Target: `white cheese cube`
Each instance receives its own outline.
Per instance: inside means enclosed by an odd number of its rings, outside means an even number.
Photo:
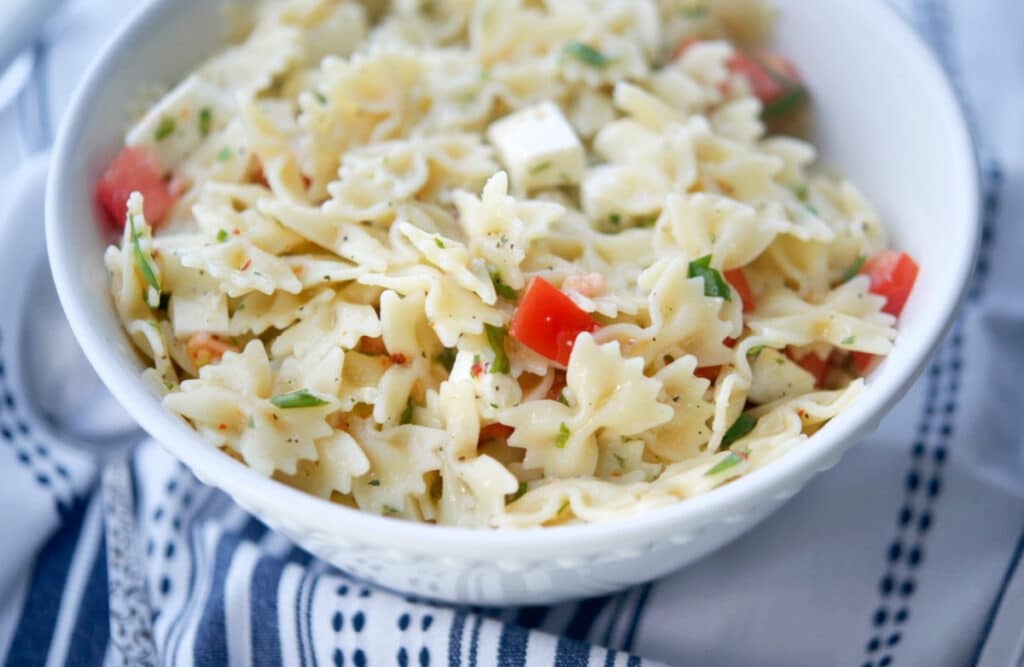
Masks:
[[[518,192],[524,194],[540,188],[579,184],[583,176],[585,165],[584,149],[573,129],[557,105],[551,102],[544,102],[507,116],[493,123],[488,130],[488,137],[509,173],[513,188]]]
[[[170,300],[169,313],[175,336],[179,338],[186,338],[196,333],[203,332],[218,335],[229,335],[228,303],[225,294],[215,291],[175,291]]]
[[[775,349],[763,348],[752,365],[752,382],[747,396],[750,401],[756,404],[764,404],[785,398],[789,398],[805,394],[815,389],[815,377]]]

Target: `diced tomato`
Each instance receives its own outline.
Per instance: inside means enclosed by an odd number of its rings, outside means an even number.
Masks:
[[[859,375],[864,376],[873,368],[876,359],[876,355],[864,352],[854,351],[851,356],[854,369],[856,370]]]
[[[860,274],[869,276],[871,283],[870,292],[887,298],[883,311],[898,318],[901,313],[916,281],[919,270],[917,263],[906,253],[888,250],[877,253],[868,259],[860,270]]]
[[[828,360],[823,360],[813,353],[809,353],[800,358],[795,358],[791,351],[787,351],[787,356],[798,365],[815,377],[816,386],[820,387],[825,383],[830,369],[830,364]]]
[[[382,337],[368,337],[364,336],[359,341],[357,347],[357,351],[363,354],[374,356],[388,354]]]
[[[753,54],[737,51],[728,62],[728,66],[731,71],[747,79],[755,96],[761,100],[763,107],[762,118],[767,121],[782,119],[801,108],[807,99],[807,92],[794,65],[779,54],[767,51],[763,51]]]
[[[103,208],[115,229],[123,229],[127,211],[127,201],[132,192],[138,191],[144,198],[144,211],[148,223],[154,228],[160,224],[173,205],[174,200],[164,179],[158,158],[152,150],[144,147],[127,147],[120,153],[106,171],[96,187],[96,198]]]
[[[479,442],[482,443],[493,440],[507,441],[514,431],[514,427],[499,423],[492,423],[480,429]]]
[[[714,382],[717,378],[721,370],[721,365],[709,366],[695,369],[694,374],[695,376]]]
[[[556,370],[552,384],[547,393],[546,398],[549,400],[558,400],[567,385],[565,372],[561,370]]]
[[[739,294],[742,300],[744,313],[748,313],[752,311],[756,308],[756,303],[752,292],[741,268],[724,272],[724,278]]]
[[[600,326],[589,314],[582,310],[567,296],[542,278],[534,277],[527,287],[509,329],[509,335],[536,352],[562,365],[567,365],[576,339],[582,333],[595,331]]]

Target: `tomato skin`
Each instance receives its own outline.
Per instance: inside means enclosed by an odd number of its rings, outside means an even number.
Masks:
[[[514,428],[500,423],[493,423],[481,428],[479,436],[479,442],[482,443],[493,440],[507,441],[514,431]]]
[[[97,185],[95,195],[97,200],[105,212],[113,229],[120,230],[124,228],[127,209],[127,201],[132,192],[138,191],[144,197],[144,211],[148,223],[155,228],[162,222],[174,203],[174,198],[164,180],[157,156],[152,150],[144,147],[127,147],[117,156],[108,168]]]
[[[534,351],[562,365],[567,365],[576,339],[581,333],[594,331],[600,326],[591,316],[582,310],[567,296],[538,275],[531,280],[521,300],[509,329],[509,335]]]
[[[823,360],[813,353],[809,353],[800,358],[796,358],[791,351],[787,351],[787,356],[795,363],[813,376],[814,376],[816,387],[822,387],[826,380],[831,366],[829,360]]]
[[[876,355],[864,352],[854,351],[851,356],[853,367],[860,376],[866,375],[875,366]]]
[[[740,296],[743,304],[743,312],[746,313],[752,312],[756,307],[756,302],[742,269],[732,269],[724,272],[724,278]]]
[[[909,255],[903,252],[884,250],[867,259],[860,270],[860,274],[868,276],[871,282],[870,292],[886,298],[886,303],[882,310],[895,317],[900,316],[912,290],[919,272],[919,266]]]

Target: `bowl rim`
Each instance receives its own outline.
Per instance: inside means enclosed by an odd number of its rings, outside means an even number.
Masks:
[[[74,249],[61,233],[62,219],[70,219],[66,183],[73,180],[72,153],[83,122],[83,110],[92,103],[107,74],[125,54],[125,46],[131,37],[159,29],[164,14],[177,9],[171,0],[151,0],[135,10],[114,33],[87,70],[73,94],[56,141],[46,193],[46,232],[48,257],[62,306],[80,346],[106,387],[145,430],[203,480],[235,479],[248,487],[247,497],[273,498],[274,508],[286,508],[265,518],[273,524],[275,515],[302,516],[307,528],[315,524],[348,537],[363,535],[369,542],[406,551],[451,555],[458,559],[515,558],[528,553],[538,558],[628,543],[629,537],[658,535],[688,525],[694,528],[738,514],[761,499],[788,497],[818,471],[833,465],[864,431],[864,426],[875,427],[888,406],[907,392],[949,330],[966,295],[980,240],[980,189],[978,160],[961,98],[934,53],[902,14],[885,2],[874,3],[877,21],[898,32],[921,66],[927,70],[955,124],[955,135],[948,137],[949,155],[955,155],[971,209],[966,247],[951,270],[957,275],[956,290],[922,323],[918,336],[905,342],[906,353],[899,368],[881,367],[855,402],[802,445],[760,469],[706,493],[638,513],[594,523],[519,529],[477,529],[391,519],[321,499],[259,474],[211,446],[181,420],[164,409],[156,397],[131,387],[142,380],[125,368],[97,329],[90,325],[83,291],[71,269]]]

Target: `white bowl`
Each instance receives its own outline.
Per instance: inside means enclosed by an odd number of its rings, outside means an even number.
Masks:
[[[102,379],[140,424],[205,482],[223,489],[245,508],[311,552],[358,577],[403,592],[456,602],[492,605],[542,603],[604,593],[656,578],[700,558],[747,530],[800,490],[814,474],[835,464],[851,445],[872,431],[918,375],[951,322],[972,267],[978,235],[976,164],[968,130],[954,93],[936,61],[913,31],[882,1],[778,0],[777,46],[797,63],[814,93],[819,145],[825,162],[841,169],[860,185],[882,214],[895,246],[908,250],[921,264],[920,280],[902,317],[895,351],[869,380],[867,392],[804,445],[768,467],[707,494],[628,519],[599,524],[516,531],[480,531],[418,524],[377,517],[318,499],[261,476],[208,445],[184,423],[164,410],[139,379],[140,365],[114,314],[102,259],[106,239],[91,194],[102,171],[119,150],[130,121],[128,103],[144,84],[176,82],[218,48],[223,37],[217,4],[208,0],[157,0],[149,3],[123,27],[91,68],[67,112],[54,155],[47,199],[48,252],[63,306],[80,344]]]

